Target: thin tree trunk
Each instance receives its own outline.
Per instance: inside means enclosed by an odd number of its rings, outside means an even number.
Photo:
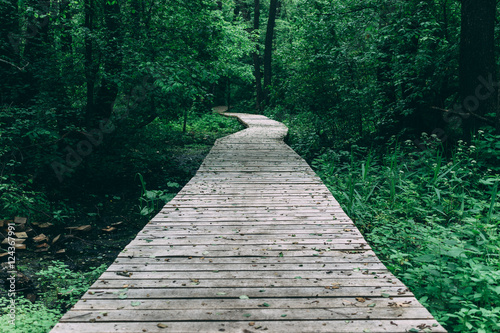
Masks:
[[[85,12],[85,21],[84,25],[86,29],[85,38],[84,37],[85,47],[85,61],[86,91],[86,104],[85,121],[87,126],[91,125],[90,123],[92,118],[93,110],[93,105],[95,78],[95,72],[93,62],[93,48],[91,35],[93,28],[93,12],[94,0],[84,0]]]
[[[10,104],[15,101],[18,92],[14,92],[23,85],[19,77],[19,71],[16,67],[22,66],[19,62],[19,48],[21,39],[19,35],[19,25],[18,4],[18,0],[12,0],[8,1],[0,2],[0,17],[2,17],[2,24],[0,24],[0,53],[1,59],[6,62],[0,62],[0,76],[3,78],[0,81],[0,103]],[[16,87],[16,89],[11,88]]]
[[[107,46],[109,51],[104,57],[104,61],[103,66],[105,74],[100,87],[97,93],[95,101],[95,121],[107,119],[111,116],[113,110],[113,106],[117,96],[118,92],[117,76],[120,74],[122,67],[122,54],[120,49],[121,43],[121,39],[120,8],[118,2],[108,3],[110,2],[104,2],[104,19],[108,34],[108,41]]]
[[[471,114],[464,122],[464,134],[466,138],[481,125],[481,121],[475,115],[482,117],[489,113],[497,113],[497,107],[498,89],[496,81],[497,74],[494,51],[494,36],[496,5],[496,0],[462,0],[461,17],[462,15],[459,67],[459,88],[461,99],[461,106],[464,112]]]
[[[269,91],[271,85],[272,77],[272,51],[274,32],[275,22],[276,18],[277,8],[279,0],[271,0],[270,4],[269,15],[266,34],[265,40],[264,61],[264,92],[266,104],[269,104],[269,98],[270,100]]]
[[[231,106],[231,84],[230,79],[231,78],[227,77],[227,108],[228,112]]]
[[[256,83],[256,107],[257,111],[262,112],[263,99],[262,82],[261,64],[260,51],[260,47],[257,39],[256,44],[256,50],[253,54],[254,72]],[[254,0],[254,16],[253,29],[258,32],[260,28],[260,0]]]

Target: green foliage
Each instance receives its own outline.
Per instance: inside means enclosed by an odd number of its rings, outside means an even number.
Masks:
[[[163,205],[172,199],[175,195],[175,193],[169,193],[165,191],[159,190],[146,190],[146,184],[142,175],[139,172],[136,176],[139,178],[141,185],[141,194],[139,207],[141,215],[146,216],[150,216],[160,210]],[[169,182],[167,183],[167,187],[176,189],[180,187],[179,183]]]
[[[0,297],[0,325],[9,332],[24,333],[33,333],[48,332],[57,322],[66,310],[73,306],[83,294],[87,291],[90,286],[106,269],[106,265],[102,265],[96,268],[91,268],[90,271],[84,273],[70,270],[67,265],[60,261],[53,261],[48,266],[36,273],[39,286],[42,292],[38,295],[40,299],[33,303],[19,294],[13,299],[15,302],[15,326],[11,325],[10,311],[9,307],[12,303],[10,298]]]
[[[137,149],[133,149],[129,159],[133,161],[144,169],[149,168],[155,168],[157,163],[159,168],[163,170],[165,166],[175,162],[168,158],[168,153],[165,149],[171,149],[170,145],[174,145],[186,150],[202,145],[206,149],[208,145],[213,144],[216,139],[233,133],[244,128],[237,120],[210,112],[201,114],[191,111],[188,116],[189,121],[186,130],[184,134],[182,130],[182,118],[175,122],[168,122],[157,119],[146,127],[145,131],[138,134],[136,139],[139,143]],[[159,211],[163,205],[174,197],[176,192],[180,189],[181,185],[171,179],[161,181],[162,189],[152,190],[148,190],[146,186],[146,176],[141,173],[139,168],[136,175],[141,185],[141,189],[139,209],[141,215],[150,217]],[[182,168],[187,169],[192,167],[186,165]]]
[[[457,92],[457,76],[460,17],[460,7],[457,2],[409,1],[395,0],[373,1],[316,1],[298,0],[284,2],[281,17],[277,24],[277,37],[274,64],[273,105],[286,108],[288,114],[294,116],[300,113],[321,118],[314,125],[314,130],[320,137],[322,146],[329,146],[369,135],[386,139],[393,134],[402,134],[413,138],[423,131],[428,131],[438,127],[451,129],[454,125],[442,120],[442,113],[431,107],[452,108]]]
[[[41,294],[45,307],[56,309],[62,311],[66,310],[76,303],[79,299],[87,290],[92,283],[108,268],[105,264],[95,268],[91,268],[88,272],[77,272],[72,270],[63,262],[54,260],[50,265],[36,273],[41,290]]]
[[[9,311],[10,299],[2,297],[0,297],[0,327],[12,333],[33,333],[48,332],[57,322],[62,315],[59,309],[53,309],[49,308],[42,302],[33,303],[22,297],[17,297],[16,300],[15,325],[11,325],[11,319],[9,316]]]
[[[498,151],[491,148],[490,142],[498,142],[498,136],[482,131],[473,140],[473,144],[459,143],[452,156],[445,157],[441,143],[436,136],[429,136],[424,133],[421,139],[425,150],[416,150],[411,140],[401,144],[394,140],[381,152],[353,145],[351,152],[329,150],[314,160],[312,164],[329,188],[363,233],[383,262],[414,292],[436,317],[452,332],[492,332],[500,329],[500,273],[500,205],[498,201],[498,185],[500,178],[496,170],[498,163]]]

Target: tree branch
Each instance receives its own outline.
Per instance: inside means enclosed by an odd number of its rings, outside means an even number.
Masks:
[[[354,9],[349,10],[341,12],[329,13],[317,13],[316,15],[328,16],[335,15],[340,15],[352,13],[362,11],[368,9],[377,9],[377,7],[375,6],[367,6],[365,7],[361,7]]]
[[[457,114],[461,116],[467,116],[471,115],[478,119],[479,119],[491,125],[495,126],[496,124],[495,122],[482,116],[481,116],[470,111],[467,113],[460,112],[448,109],[444,109],[437,107],[433,106],[430,108],[435,109],[444,112],[452,113]]]
[[[24,66],[22,68],[8,61],[1,59],[0,58],[0,62],[6,63],[7,64],[13,67],[14,67],[20,71],[24,71],[25,69],[29,64],[30,63],[28,63]]]

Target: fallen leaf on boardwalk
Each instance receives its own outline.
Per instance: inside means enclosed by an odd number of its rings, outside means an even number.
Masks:
[[[370,307],[375,307],[376,305],[376,303],[372,303],[366,306]]]
[[[252,315],[248,313],[247,313],[242,315],[245,317],[249,317]]]
[[[269,307],[270,305],[269,304],[264,302],[265,303],[261,304],[257,305],[260,307]]]
[[[224,292],[219,292],[215,295],[226,295],[226,293]]]
[[[249,326],[254,326],[255,324],[255,322],[251,322],[250,321]]]
[[[139,301],[132,301],[131,304],[131,306],[136,307],[136,306],[140,306],[141,304],[141,302]]]
[[[156,327],[163,328],[168,328],[168,325],[167,325],[160,323],[156,325],[158,326]]]
[[[365,298],[361,297],[356,297],[356,300],[359,302],[363,303],[367,300]]]
[[[410,303],[406,302],[390,302],[388,303],[389,307],[410,307]]]
[[[287,315],[286,314],[282,314],[281,317],[286,317]]]
[[[238,297],[241,299],[248,299],[250,298],[246,295],[242,295]]]

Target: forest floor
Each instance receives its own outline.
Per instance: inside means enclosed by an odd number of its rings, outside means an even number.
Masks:
[[[87,231],[80,231],[73,229],[69,229],[55,225],[44,228],[34,225],[30,226],[37,235],[44,234],[49,240],[48,244],[51,248],[37,248],[38,244],[33,241],[29,241],[27,250],[17,252],[18,257],[17,266],[19,276],[18,280],[21,284],[19,288],[27,298],[33,301],[37,299],[38,290],[36,273],[56,260],[61,261],[68,265],[71,270],[88,271],[103,264],[110,265],[121,250],[130,242],[149,220],[150,216],[139,215],[137,185],[132,183],[132,188],[125,189],[120,193],[105,194],[100,192],[96,194],[99,198],[118,197],[122,200],[108,199],[98,216],[89,218],[86,212],[92,211],[96,203],[95,200],[85,199],[80,203],[79,210],[82,215],[74,217],[78,226],[90,225],[91,229]],[[176,160],[189,159],[192,171],[188,174],[193,175],[212,146],[208,145],[199,145],[194,149],[176,149]],[[170,170],[171,175],[176,170]],[[190,176],[184,182],[190,181]],[[5,269],[2,274],[7,274]]]
[[[147,186],[148,190],[160,189],[171,198],[192,178],[210,150],[216,138],[227,135],[242,128],[237,121],[215,115],[206,115],[193,122],[187,133],[176,133],[177,137],[161,147],[150,147],[157,155],[152,157],[148,151],[137,149],[146,157],[137,164],[146,163],[140,172],[148,184],[141,184],[133,167],[119,175],[110,175],[105,184],[95,181],[98,185],[81,184],[81,190],[67,194],[65,205],[74,213],[63,217],[63,224],[53,220],[48,223],[39,223],[28,220],[26,230],[32,229],[27,240],[27,250],[16,250],[17,262],[17,274],[18,292],[33,302],[44,298],[40,281],[51,277],[40,277],[39,272],[51,266],[56,266],[56,262],[63,262],[71,271],[90,272],[96,267],[111,264],[123,249],[161,208],[164,202],[154,202],[155,210],[148,214],[141,214],[141,186]],[[0,281],[6,281],[8,269],[7,263],[3,263],[0,270]],[[46,235],[46,241],[35,242],[34,236]],[[0,285],[0,294],[7,289],[5,285]],[[215,110],[219,113],[227,108],[219,107]],[[213,123],[210,128],[204,127],[208,123]],[[74,229],[81,226],[83,230]],[[166,184],[174,183],[171,187]],[[169,162],[163,164],[164,159]]]

